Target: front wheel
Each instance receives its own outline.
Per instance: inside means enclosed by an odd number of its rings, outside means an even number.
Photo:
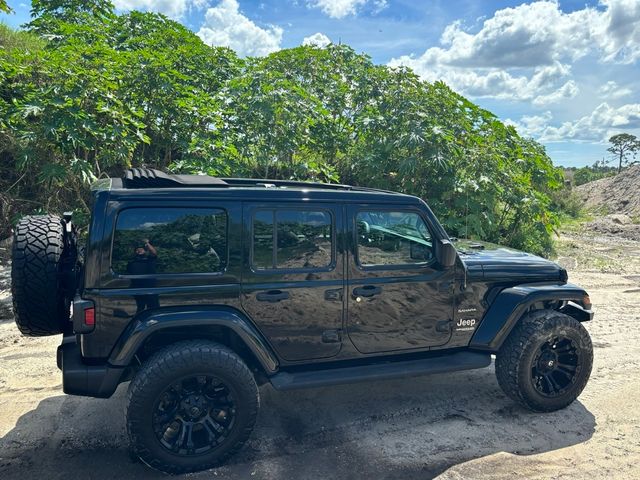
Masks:
[[[590,337],[583,325],[572,317],[553,310],[543,310],[533,312],[524,317],[512,331],[496,356],[495,368],[499,385],[508,396],[530,410],[544,412],[559,410],[571,404],[580,394],[586,385],[591,372],[593,359],[593,350]]]
[[[237,451],[248,438],[255,422],[259,406],[259,394],[253,375],[244,362],[231,350],[221,345],[204,341],[187,341],[174,344],[155,354],[148,360],[132,381],[129,390],[126,414],[126,424],[133,452],[146,464],[158,470],[169,473],[184,473],[206,469],[220,464]]]

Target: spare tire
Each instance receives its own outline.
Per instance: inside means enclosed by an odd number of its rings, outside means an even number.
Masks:
[[[16,226],[12,251],[12,267],[11,271],[12,293],[15,321],[22,334],[29,336],[45,336],[68,332],[70,328],[70,303],[64,292],[60,272],[60,262],[64,249],[64,227],[60,217],[53,215],[25,216]]]

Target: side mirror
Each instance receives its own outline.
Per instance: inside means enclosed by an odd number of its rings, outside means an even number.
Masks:
[[[453,244],[448,240],[439,240],[437,251],[437,259],[439,264],[444,267],[447,268],[451,267],[455,264],[457,256],[457,252]]]

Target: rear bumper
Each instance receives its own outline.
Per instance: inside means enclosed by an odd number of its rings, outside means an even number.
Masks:
[[[108,398],[114,393],[122,378],[125,369],[106,364],[96,365],[86,365],[83,361],[75,336],[68,336],[63,338],[63,343],[57,348],[57,364],[63,375],[63,391],[67,394],[103,398]]]

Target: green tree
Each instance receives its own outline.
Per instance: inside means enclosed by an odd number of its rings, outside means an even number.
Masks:
[[[609,138],[609,141],[612,145],[607,149],[613,156],[614,160],[618,162],[618,173],[621,172],[623,166],[634,160],[637,151],[640,150],[640,142],[635,135],[624,133],[620,133]]]
[[[0,182],[4,232],[10,218],[32,211],[78,208],[88,213],[89,183],[97,177],[120,175],[124,167],[141,165],[187,173],[328,181],[390,189],[417,195],[428,201],[451,235],[486,239],[544,254],[551,250],[551,234],[558,222],[550,198],[562,184],[562,176],[539,143],[519,136],[516,131],[440,82],[426,83],[407,68],[394,69],[372,63],[371,59],[345,45],[305,46],[280,51],[265,57],[241,60],[229,49],[206,46],[193,32],[159,14],[134,12],[116,16],[110,1],[39,0],[33,3],[34,18],[27,33],[0,28],[0,170]]]
[[[615,175],[617,170],[615,167],[607,166],[604,158],[600,161],[596,161],[593,165],[572,169],[573,179],[573,184],[577,186],[609,176]]]
[[[26,25],[31,31],[41,34],[56,34],[65,33],[61,29],[67,24],[98,23],[104,23],[113,17],[115,8],[113,4],[110,0],[32,0],[31,17],[34,19]]]
[[[12,10],[8,5],[6,1],[7,0],[0,0],[0,10],[1,12],[10,13],[12,12]]]
[[[170,167],[179,170],[185,162],[197,164],[199,171],[219,175],[232,173],[225,163],[229,158],[225,139],[222,135],[222,99],[217,96],[223,87],[239,74],[242,63],[232,50],[225,48],[213,48],[206,45],[195,34],[179,24],[161,15],[136,11],[118,17],[111,22],[107,30],[112,48],[117,52],[126,72],[119,85],[122,100],[127,104],[139,106],[149,143],[139,143],[135,151],[136,164],[147,163],[163,169]],[[204,158],[210,163],[205,165]]]

